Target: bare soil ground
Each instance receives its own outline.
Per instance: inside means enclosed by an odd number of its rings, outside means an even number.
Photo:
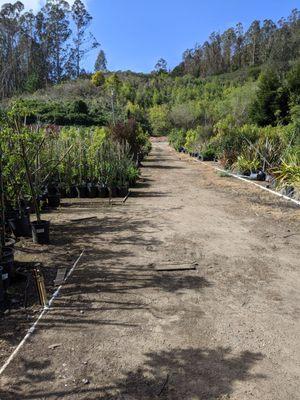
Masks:
[[[111,207],[99,202],[85,202],[62,208],[50,216],[53,222],[53,245],[42,248],[30,248],[30,262],[34,256],[48,267],[70,265],[85,247],[85,255],[51,310],[0,379],[0,399],[25,399],[198,400],[245,399],[270,400],[299,400],[300,347],[299,300],[300,212],[299,207],[232,178],[222,178],[208,165],[192,163],[186,156],[176,154],[166,143],[156,142],[150,157],[144,164],[143,179],[125,205],[117,204]],[[16,344],[28,323],[17,309],[1,323],[1,350],[4,359],[10,348]],[[199,263],[196,270],[167,272],[156,271],[154,266],[195,262]],[[96,219],[71,222],[76,218],[96,215]],[[16,334],[12,328],[19,318],[22,323]]]

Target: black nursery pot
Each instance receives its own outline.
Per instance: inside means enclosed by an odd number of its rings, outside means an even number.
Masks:
[[[33,242],[39,244],[49,244],[50,240],[50,222],[48,221],[42,220],[40,221],[35,221],[31,223],[32,229],[32,234]]]
[[[59,189],[60,198],[65,198],[67,197],[67,193],[66,188],[62,187],[60,188]]]
[[[3,268],[0,264],[0,311],[3,312],[5,311],[5,291],[4,287],[6,279],[6,275],[3,271]]]
[[[98,187],[98,196],[101,198],[107,198],[109,196],[109,192],[107,187],[103,186],[102,187]]]
[[[91,198],[97,198],[99,195],[98,187],[94,185],[90,185],[92,186],[88,186],[88,197]]]
[[[88,196],[88,191],[87,186],[83,185],[81,185],[76,187],[77,191],[77,197],[80,198],[87,198]]]
[[[119,197],[126,197],[128,193],[128,186],[126,185],[122,185],[124,186],[118,186],[117,191]]]
[[[16,238],[23,237],[30,237],[31,235],[31,229],[29,213],[20,217],[18,216],[8,219],[8,223],[13,233]]]
[[[78,196],[77,186],[73,185],[75,186],[71,186],[67,192],[67,197],[72,198],[77,198]]]
[[[118,188],[116,187],[111,187],[109,191],[112,198],[117,197],[118,195]]]
[[[258,171],[257,176],[257,180],[260,181],[265,181],[266,179],[266,173],[263,171]]]
[[[3,313],[9,307],[9,303],[8,301],[6,292],[8,288],[9,284],[8,274],[6,272],[5,273],[0,261],[0,312]]]
[[[3,272],[5,280],[4,288],[5,286],[5,288],[9,286],[11,278],[15,277],[14,257],[14,249],[12,248],[5,248],[4,247],[2,257],[0,260],[0,264],[3,268]]]
[[[47,197],[48,206],[52,208],[55,208],[59,207],[60,203],[60,196],[59,194],[55,194],[51,195],[49,194]]]

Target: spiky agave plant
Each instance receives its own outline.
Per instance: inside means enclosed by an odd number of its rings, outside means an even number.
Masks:
[[[282,161],[281,165],[273,170],[274,175],[277,180],[277,186],[280,188],[288,187],[292,187],[296,189],[296,190],[300,190],[300,150],[287,156]]]

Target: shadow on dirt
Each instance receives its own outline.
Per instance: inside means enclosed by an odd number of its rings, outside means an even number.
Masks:
[[[73,389],[55,390],[48,392],[35,390],[29,383],[34,382],[48,382],[54,379],[53,372],[49,372],[49,366],[46,362],[47,372],[43,372],[43,364],[23,360],[25,372],[25,376],[20,376],[20,380],[9,393],[0,392],[0,399],[5,400],[10,400],[18,398],[27,399],[53,399],[57,398],[72,399],[85,399],[94,400],[98,399],[107,400],[152,400],[156,398],[167,400],[199,399],[204,400],[217,400],[223,398],[229,398],[233,391],[233,386],[236,382],[266,379],[265,375],[251,373],[251,369],[264,358],[262,354],[245,351],[240,354],[234,354],[230,348],[219,347],[214,349],[175,349],[168,351],[152,352],[144,354],[145,362],[136,370],[124,373],[123,377],[114,381],[108,386],[98,387],[94,385],[92,376],[97,376],[97,371],[93,371],[93,375],[89,377],[89,386],[75,380]],[[20,389],[25,383],[28,391],[24,395]]]

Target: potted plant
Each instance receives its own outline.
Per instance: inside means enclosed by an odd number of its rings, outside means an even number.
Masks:
[[[29,188],[34,209],[35,210],[36,220],[31,223],[32,231],[32,236],[34,243],[43,244],[48,244],[50,240],[49,236],[50,222],[42,219],[38,200],[38,187],[36,181],[34,186],[33,176],[33,172],[35,169],[35,165],[30,156],[30,150],[34,149],[35,151],[38,139],[40,139],[39,134],[40,133],[39,128],[35,129],[29,129],[26,125],[26,118],[27,112],[21,101],[14,104],[9,114],[12,130],[12,135],[19,147],[20,153],[22,157],[24,167],[27,181]],[[24,122],[20,122],[23,115]]]
[[[272,172],[275,177],[276,181],[276,186],[281,189],[284,190],[285,194],[293,198],[297,192],[300,193],[300,156],[299,152],[294,154],[290,154],[282,161],[280,165],[272,170]]]
[[[245,155],[243,154],[239,156],[235,164],[234,163],[234,167],[240,175],[251,177],[251,174],[255,174],[255,176],[257,176],[257,172],[260,166],[260,160],[256,158],[250,159]]]
[[[0,297],[4,298],[4,291],[8,286],[11,278],[14,274],[14,243],[9,244],[6,240],[6,235],[5,212],[5,193],[3,177],[3,152],[1,142],[0,145],[0,265],[1,269],[0,274],[1,285],[0,290]],[[1,139],[3,140],[3,136]]]

